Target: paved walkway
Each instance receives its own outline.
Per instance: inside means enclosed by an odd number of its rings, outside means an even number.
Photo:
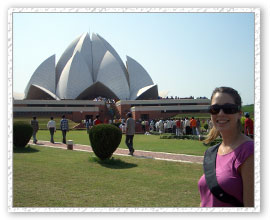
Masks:
[[[136,150],[135,148],[134,157],[143,158],[153,159],[164,160],[179,162],[197,163],[202,164],[203,162],[203,156],[195,156],[182,154],[178,154],[162,152],[154,152],[150,151]],[[40,141],[40,139],[36,145],[40,146],[57,148],[66,149],[67,149],[67,145],[59,142],[56,142],[53,144],[48,141]],[[73,144],[73,150],[80,151],[93,152],[91,147],[86,145]],[[118,148],[114,153],[114,155],[128,156],[129,150],[127,149]],[[29,143],[33,145],[32,139]]]

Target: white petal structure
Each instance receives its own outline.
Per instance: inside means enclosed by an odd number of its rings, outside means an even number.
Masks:
[[[123,100],[148,99],[156,99],[158,96],[158,89],[145,69],[135,60],[127,56],[127,68],[114,48],[104,39],[100,35],[92,33],[92,41],[88,33],[84,33],[73,41],[64,52],[55,66],[55,55],[48,58],[38,67],[32,76],[25,90],[25,99],[92,99],[98,96]]]
[[[124,72],[128,82],[129,84],[129,79],[127,70],[123,62],[118,54],[112,46],[103,38],[99,35],[97,35],[99,38],[103,43],[108,51],[113,55],[120,65],[122,69],[123,73]]]
[[[30,89],[29,87],[28,97],[27,95],[26,99],[32,99],[36,100],[43,99],[52,99],[59,100],[59,99],[55,94],[48,90],[43,87],[39,86],[35,84],[31,84]]]
[[[157,85],[149,85],[151,86],[147,86],[141,89],[137,92],[136,99],[144,100],[151,99],[152,99],[153,96],[158,96],[158,92]]]
[[[56,66],[56,71],[55,69],[56,75],[56,80],[55,89],[56,87],[56,86],[59,80],[61,74],[65,66],[68,61],[72,56],[74,52],[74,50],[81,37],[82,36],[78,37],[69,45],[69,46],[62,55],[59,60]]]
[[[92,77],[90,73],[87,65],[85,62],[83,56],[79,53],[81,52],[76,52],[70,59],[67,63],[60,77],[56,93],[61,99],[76,99],[76,98],[79,94],[93,83]]]
[[[107,51],[100,65],[97,80],[98,81],[102,83],[115,93],[121,100],[128,100],[129,98],[129,88],[127,80],[125,76],[125,74],[122,69],[115,57],[108,51]]]
[[[81,56],[85,59],[84,60],[88,67],[89,71],[91,74],[91,75],[93,79],[92,72],[92,47],[89,35],[90,34],[86,33],[84,34],[83,34],[76,46],[74,50],[73,55],[77,52],[80,52]]]
[[[98,36],[97,35],[93,33],[92,36],[92,44],[93,58],[93,80],[96,81],[98,72],[99,70],[100,65],[107,50],[105,46]]]
[[[31,87],[31,85],[35,85],[41,87],[39,88],[44,88],[45,91],[49,91],[54,94],[55,92],[55,55],[53,55],[48,58],[40,64],[33,74],[25,89],[25,97],[28,98],[32,94],[29,94],[29,91]],[[44,95],[40,94],[41,95],[35,94],[35,96],[38,100],[38,97],[42,98],[42,96]]]
[[[153,82],[151,78],[146,71],[138,62],[131,58],[132,57],[127,56],[127,66],[129,75],[130,87],[130,99],[132,100],[137,99],[137,98],[139,95],[139,90],[147,86],[153,85]]]

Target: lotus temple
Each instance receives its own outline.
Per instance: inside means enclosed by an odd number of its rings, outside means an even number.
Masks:
[[[92,40],[90,40],[89,34],[85,33],[76,39],[69,45],[55,65],[55,55],[53,55],[41,63],[32,76],[25,90],[25,99],[30,100],[36,99],[67,100],[91,100],[99,96],[119,100],[157,99],[158,95],[158,89],[145,69],[135,60],[127,56],[126,66],[115,50],[107,41],[97,34],[92,33]]]
[[[57,62],[55,54],[47,58],[36,68],[25,89],[24,96],[21,100],[14,98],[13,103],[13,108],[14,116],[36,115],[42,117],[59,116],[64,114],[73,121],[78,122],[88,117],[99,115],[102,121],[111,118],[125,118],[126,112],[132,112],[134,119],[147,119],[166,118],[184,112],[206,112],[210,102],[208,99],[159,99],[158,87],[153,81],[149,74],[139,62],[127,55],[125,64],[116,51],[104,38],[97,34],[92,33],[91,40],[88,33],[84,33],[70,43]],[[105,100],[114,100],[114,102],[109,102]],[[102,98],[97,101],[98,96]]]

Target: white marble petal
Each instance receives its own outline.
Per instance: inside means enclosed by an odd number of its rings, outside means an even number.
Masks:
[[[91,72],[91,77],[93,77],[92,74],[92,44],[90,40],[89,34],[88,33],[84,33],[81,37],[74,50],[73,55],[77,52],[80,52],[81,56],[84,58],[85,62],[87,64],[90,74]]]
[[[143,88],[139,89],[136,95],[137,97],[134,99],[145,99],[143,100],[151,99],[157,99],[158,97],[158,90],[157,85],[149,85],[151,86],[147,86]]]
[[[123,71],[124,72],[128,82],[129,84],[129,80],[128,73],[126,67],[123,62],[122,60],[114,48],[103,38],[99,35],[97,34],[98,37],[103,43],[107,49],[116,59],[120,65]]]
[[[99,70],[99,68],[104,56],[107,51],[107,49],[103,43],[97,35],[93,33],[92,36],[92,45],[93,63],[93,80],[94,82],[97,81],[97,77]]]
[[[43,99],[52,99],[59,100],[59,99],[55,94],[48,90],[47,89],[35,84],[32,84],[29,88],[29,92],[26,97],[26,99],[38,99],[36,100]]]
[[[133,100],[137,98],[138,96],[138,92],[140,89],[154,84],[151,78],[147,72],[138,62],[131,58],[132,57],[127,56],[127,64],[129,77],[130,85],[130,99]]]
[[[25,97],[27,97],[30,86],[33,84],[40,86],[53,93],[55,93],[55,55],[52,55],[40,64],[33,74],[26,87],[25,92]]]
[[[129,99],[129,87],[124,73],[120,65],[114,56],[108,51],[107,51],[100,65],[99,72],[98,71],[97,81],[101,82],[116,94],[120,100],[125,100]]]
[[[76,52],[70,59],[63,70],[59,80],[56,93],[59,98],[64,99],[76,99],[76,97],[93,83],[92,77],[90,73],[87,65],[85,62],[83,56],[79,53],[81,52]]]
[[[70,58],[72,57],[74,50],[82,35],[81,35],[71,42],[71,43],[64,52],[58,61],[56,67],[56,83],[55,87],[57,87],[58,82],[62,72]]]

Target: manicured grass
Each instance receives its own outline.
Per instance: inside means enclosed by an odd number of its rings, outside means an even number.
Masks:
[[[142,135],[136,134],[134,137],[134,146],[135,150],[143,150],[159,152],[164,152],[184,154],[197,155],[203,156],[205,151],[207,148],[202,142],[194,140],[167,139],[160,139],[159,135]],[[67,134],[67,140],[73,140],[75,144],[90,145],[89,137],[85,130],[79,131],[69,131]],[[49,130],[45,131],[39,131],[37,134],[37,140],[45,140],[49,141],[50,139]],[[60,130],[55,133],[55,142],[61,142],[62,134]],[[127,149],[125,142],[125,135],[123,135],[119,148],[123,148]]]
[[[245,111],[250,113],[254,113],[254,104],[250,104],[252,105],[246,105],[242,107],[242,111]]]
[[[114,160],[106,163],[100,163],[92,153],[72,151],[36,146],[31,146],[24,150],[15,150],[13,156],[13,207],[198,207],[200,202],[200,198],[197,185],[199,179],[202,174],[202,165],[196,164],[162,161],[132,157],[114,156]]]

